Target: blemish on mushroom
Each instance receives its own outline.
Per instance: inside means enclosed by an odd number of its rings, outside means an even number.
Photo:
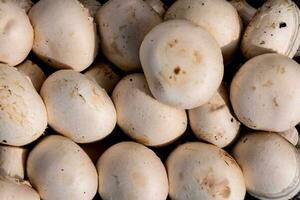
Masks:
[[[172,48],[179,42],[177,41],[179,40],[175,39],[167,44],[170,46],[168,47]]]
[[[179,74],[181,70],[179,66],[176,66],[174,70],[174,74],[178,75]]]
[[[210,112],[214,112],[222,109],[226,107],[226,105],[224,104],[220,105],[212,105],[210,108]]]
[[[198,51],[194,51],[193,54],[193,62],[197,64],[199,64],[200,63],[202,59],[201,56]]]
[[[283,28],[287,27],[287,24],[285,22],[282,22],[279,24],[279,28]]]
[[[260,44],[261,45],[265,44],[265,41],[261,41]]]
[[[279,105],[277,101],[276,97],[273,98],[273,103],[275,107],[278,107]]]

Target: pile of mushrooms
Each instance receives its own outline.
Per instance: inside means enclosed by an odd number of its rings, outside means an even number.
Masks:
[[[108,0],[104,1],[88,0],[0,0],[0,200],[219,200],[296,200],[300,194],[300,147],[298,130],[300,123],[300,68],[298,56],[300,51],[300,10],[294,0],[265,0],[258,9],[245,0]]]

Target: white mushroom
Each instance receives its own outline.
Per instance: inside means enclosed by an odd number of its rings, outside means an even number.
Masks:
[[[239,141],[233,149],[233,154],[238,163],[242,168],[245,179],[247,190],[251,195],[262,200],[285,200],[290,199],[300,191],[300,164],[299,155],[296,148],[282,137],[274,133],[259,132],[255,132],[246,135],[242,138]]]
[[[221,48],[223,53],[224,59],[227,62],[232,58],[236,50],[238,49],[242,26],[238,13],[234,7],[230,3],[225,0],[177,0],[167,11],[165,15],[165,19],[185,19],[190,21],[202,27],[208,31],[217,41]]]
[[[201,106],[188,111],[189,115],[190,124],[194,134],[198,138],[211,143],[221,148],[222,148],[230,144],[235,139],[239,132],[240,126],[240,122],[232,115],[229,101],[226,89],[222,84],[218,91],[209,101],[209,102]]]
[[[66,68],[75,70],[76,71],[81,71],[87,68],[93,61],[97,52],[98,40],[97,42],[96,28],[95,24],[87,9],[77,0],[39,0],[32,8],[29,13],[29,16],[34,28],[35,37],[33,47],[35,54],[48,64],[58,69]]]
[[[297,129],[294,127],[286,131],[280,132],[278,134],[285,138],[288,141],[295,146],[297,145],[299,139],[299,135]]]
[[[119,68],[125,71],[130,71],[140,69],[139,52],[140,46],[145,36],[151,29],[162,21],[160,17],[147,3],[142,0],[110,0],[102,6],[98,12],[96,18],[98,23],[98,27],[101,38],[102,51],[107,58]]]
[[[165,168],[159,157],[157,157],[153,151],[140,144],[132,142],[122,142],[110,147],[100,158],[97,164],[97,169],[99,173],[99,193],[103,200],[109,200],[113,199],[120,200],[166,200],[168,193],[168,180]]]
[[[234,111],[238,118],[242,123],[250,128],[257,130],[261,130],[279,132],[285,131],[295,126],[300,120],[300,107],[298,106],[300,101],[300,88],[294,86],[300,85],[300,67],[295,61],[285,56],[277,54],[264,54],[251,59],[245,63],[237,73],[231,83],[230,98]]]
[[[33,85],[37,91],[39,91],[42,85],[46,78],[46,77],[42,69],[36,64],[29,60],[27,60],[21,64],[17,66],[18,71],[22,72],[23,73],[29,77]]]
[[[44,103],[29,80],[27,79],[25,75],[17,71],[16,68],[10,67],[8,65],[0,64],[0,144],[5,144],[17,146],[21,146],[30,143],[35,140],[42,135],[47,125],[47,115]]]
[[[113,70],[112,66],[113,65],[108,62],[104,61],[97,61],[92,64],[92,65],[84,74],[89,78],[94,81],[98,84],[104,89],[106,90],[106,92],[110,94],[115,86],[121,78],[121,75],[115,71]]]
[[[20,179],[24,179],[25,169],[25,163],[27,156],[27,149],[19,147],[6,146],[2,145],[0,147],[0,176],[6,176]]]
[[[209,33],[199,26],[185,20],[172,20],[161,23],[148,33],[143,42],[140,49],[140,57],[143,69],[150,89],[154,97],[160,101],[171,106],[184,109],[191,109],[202,105],[208,101],[214,95],[222,81],[224,68],[222,56],[220,48],[215,40]]]
[[[88,156],[77,144],[62,136],[53,135],[45,138],[39,143],[34,148],[30,153],[27,162],[27,172],[29,180],[39,193],[42,199],[65,200],[92,200],[97,191],[97,170]]]
[[[14,66],[22,62],[27,56],[32,48],[33,42],[33,29],[28,16],[23,8],[18,4],[26,1],[19,2],[14,0],[9,0],[5,1],[0,1],[0,45],[1,43],[0,50],[0,63],[5,63],[11,66]]]
[[[143,74],[133,74],[127,76],[120,81],[115,88],[112,95],[112,98],[116,107],[117,115],[117,122],[120,128],[128,135],[142,144],[150,146],[159,146],[167,144],[173,141],[183,134],[187,126],[187,119],[186,112],[183,110],[177,109],[164,104],[154,99],[149,89],[145,78]]]
[[[160,16],[164,16],[165,12],[166,12],[164,3],[160,0],[143,0],[152,7],[152,9],[156,11]]]
[[[90,80],[84,75],[72,70],[60,70],[49,76],[44,83],[41,89],[41,96],[42,96],[46,106],[48,114],[48,122],[51,127],[58,132],[70,138],[78,143],[90,143],[102,139],[112,132],[116,123],[116,112],[113,104],[110,98],[105,91],[96,83]]]
[[[243,200],[245,195],[246,191],[243,175],[241,170],[234,159],[227,153],[223,150],[215,146],[199,142],[193,142],[184,144],[176,148],[170,155],[167,160],[167,168],[169,180],[169,195],[172,200],[194,200],[199,199],[212,200]]]

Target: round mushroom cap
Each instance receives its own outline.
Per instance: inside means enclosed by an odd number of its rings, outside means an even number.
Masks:
[[[140,49],[140,57],[143,69],[150,89],[154,97],[160,101],[171,106],[183,109],[190,109],[200,106],[209,101],[215,93],[222,81],[224,68],[222,56],[220,48],[215,40],[209,33],[199,26],[185,20],[172,20],[161,23],[148,33],[143,42]]]
[[[132,71],[140,68],[139,51],[140,46],[145,36],[151,29],[162,21],[161,17],[145,2],[142,0],[110,0],[100,8],[96,16],[99,32],[101,39],[101,45],[103,54],[113,63],[122,70],[127,71]]]
[[[241,170],[233,158],[223,150],[215,146],[199,142],[193,142],[184,144],[176,148],[169,156],[167,162],[167,168],[169,179],[169,194],[171,199],[176,200],[198,199],[213,200],[243,200],[246,192],[243,175]]]
[[[47,115],[45,106],[41,98],[31,83],[24,74],[19,72],[14,68],[4,64],[0,64],[0,144],[6,144],[16,146],[22,146],[28,144],[32,142],[42,135],[47,126]]]
[[[39,143],[34,148],[30,153],[27,162],[27,172],[29,180],[39,193],[42,199],[69,200],[91,200],[97,192],[97,170],[88,156],[76,143],[65,137],[56,135],[52,135],[45,138]]]
[[[143,74],[133,74],[127,76],[120,81],[115,88],[112,95],[112,98],[116,107],[117,115],[117,122],[120,128],[128,135],[142,144],[150,146],[160,146],[171,143],[183,134],[187,126],[187,116],[185,111],[166,105],[154,99],[149,89],[145,78]]]
[[[259,132],[253,132],[242,137],[233,149],[233,155],[243,170],[243,172],[245,179],[247,190],[251,195],[263,200],[283,200],[290,199],[300,191],[299,163],[299,155],[296,148],[282,137],[275,133]]]
[[[242,66],[235,76],[231,84],[230,98],[235,113],[240,121],[245,125],[252,129],[279,132],[285,131],[296,125],[300,120],[300,109],[299,105],[300,99],[300,88],[295,86],[300,85],[300,66],[293,60],[285,56],[277,54],[264,54],[251,59]]]
[[[110,98],[105,91],[96,83],[87,78],[86,76],[72,70],[60,70],[49,76],[44,83],[41,89],[41,96],[42,96],[46,106],[48,114],[48,122],[51,127],[59,133],[68,137],[78,143],[87,143],[99,140],[111,133],[115,126],[116,122],[116,112],[113,104]]]
[[[0,175],[0,199],[3,200],[40,200],[39,194],[31,187],[30,187],[29,183],[22,181],[18,180],[14,180],[6,177],[1,177]]]
[[[296,127],[294,127],[286,131],[280,132],[278,134],[283,137],[288,141],[295,146],[298,144],[299,136],[298,129],[297,131]]]
[[[97,53],[98,47],[98,42],[96,32],[96,26],[88,11],[78,0],[40,0],[30,10],[29,15],[32,25],[33,23],[35,37],[34,39],[33,50],[36,55],[49,65],[57,69],[72,69],[76,71],[81,71],[87,68],[93,61]]]
[[[240,122],[235,118],[231,112],[231,109],[227,93],[227,90],[223,84],[222,84],[217,93],[205,104],[199,107],[192,109],[188,111],[190,124],[194,134],[198,138],[213,144],[221,148],[225,147],[233,142],[239,132],[240,126]]]
[[[159,157],[157,157],[153,151],[142,145],[134,142],[121,142],[110,147],[99,159],[97,165],[97,169],[99,173],[99,193],[103,200],[115,199],[130,200],[165,200],[168,195],[168,180],[165,168]]]
[[[13,66],[17,65],[23,61],[27,56],[32,49],[34,36],[33,33],[33,29],[29,19],[24,9],[19,6],[16,2],[11,0],[12,1],[0,1],[0,28],[1,32],[0,37],[0,63],[5,63],[9,65],[9,66]]]
[[[299,10],[297,6],[293,1],[289,0],[268,0],[258,11],[255,15],[251,20],[246,29],[244,33],[241,45],[241,49],[244,56],[248,59],[265,53],[278,53],[289,57],[293,57],[295,55],[300,44],[300,34],[299,27],[300,15]]]
[[[228,2],[225,0],[177,0],[167,11],[165,15],[165,19],[185,19],[190,21],[202,27],[208,31],[217,41],[222,50],[223,55],[225,61],[229,61],[232,57],[235,52],[238,48],[241,34],[242,26],[237,10]]]

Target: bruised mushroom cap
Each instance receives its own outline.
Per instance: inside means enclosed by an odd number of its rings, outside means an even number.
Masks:
[[[56,135],[52,135],[45,138],[35,146],[28,156],[27,165],[27,172],[29,180],[39,193],[42,199],[46,199],[65,200],[69,199],[76,200],[92,200],[97,191],[97,172],[95,167],[86,153],[75,143],[66,137]]]
[[[193,142],[184,144],[176,148],[170,155],[167,160],[167,168],[169,179],[169,194],[171,199],[183,200],[190,199],[221,200],[243,200],[246,192],[243,175],[241,170],[233,158],[223,150],[215,146],[199,142]]]
[[[246,29],[243,37],[241,45],[241,49],[245,57],[249,59],[249,58],[266,53],[278,53],[289,57],[293,57],[295,55],[300,44],[300,33],[299,29],[300,15],[299,10],[297,6],[293,1],[289,0],[268,0],[258,11],[255,15],[251,20]]]
[[[173,141],[183,134],[187,126],[187,120],[186,111],[168,106],[154,99],[149,89],[145,78],[143,74],[133,74],[127,76],[120,81],[113,91],[112,98],[116,107],[117,113],[117,123],[125,133],[142,144],[150,146],[159,146],[167,144]]]
[[[247,190],[251,195],[263,200],[283,200],[290,199],[300,191],[300,184],[299,169],[300,165],[299,160],[299,155],[296,148],[282,137],[274,133],[258,132],[253,132],[255,133],[248,134],[241,138],[234,148],[233,151],[233,155],[243,170],[243,172],[245,179]]]
[[[280,132],[278,134],[285,138],[288,141],[295,146],[297,145],[299,139],[299,135],[297,129],[294,127],[286,131]]]
[[[35,37],[33,46],[33,50],[44,62],[57,69],[72,69],[76,71],[81,71],[87,68],[93,61],[97,52],[98,40],[97,42],[96,27],[93,20],[88,11],[78,0],[39,0],[32,8],[29,13],[29,16],[34,28]]]
[[[239,16],[236,10],[230,3],[225,0],[177,0],[167,11],[165,15],[165,19],[185,19],[190,21],[202,27],[208,31],[217,41],[221,48],[225,61],[229,61],[232,57],[236,50],[237,50],[241,34],[242,26]]]
[[[48,114],[48,122],[51,127],[58,132],[70,138],[78,143],[87,143],[99,140],[111,133],[115,126],[116,122],[116,112],[113,104],[110,98],[105,91],[96,83],[90,80],[84,75],[72,70],[60,70],[49,76],[44,83],[41,89],[41,96],[42,96],[46,106]]]
[[[214,38],[206,31],[202,28],[186,20],[171,20],[162,23],[157,26],[148,33],[143,42],[140,49],[140,57],[143,69],[150,89],[153,95],[157,100],[174,107],[185,109],[195,108],[204,104],[214,95],[222,81],[224,68],[222,56],[220,48]]]
[[[164,3],[160,0],[143,0],[152,7],[152,9],[156,11],[160,16],[164,16],[165,12],[166,12]]]
[[[12,1],[6,0],[8,1],[0,1],[0,28],[1,32],[0,37],[0,63],[5,63],[11,66],[14,66],[22,62],[27,56],[32,48],[33,42],[33,29],[29,19],[24,9],[19,6],[17,1]]]
[[[110,0],[101,7],[97,14],[96,18],[98,23],[98,27],[101,38],[101,45],[103,54],[113,63],[122,70],[127,71],[136,70],[140,68],[139,51],[140,46],[145,36],[151,29],[162,21],[160,17],[147,3],[142,0]]]
[[[211,143],[221,148],[222,148],[230,144],[236,137],[239,132],[240,126],[240,122],[232,115],[228,97],[226,89],[224,85],[222,84],[217,93],[205,104],[199,107],[192,109],[188,111],[189,115],[190,124],[194,134],[198,138]]]
[[[0,176],[0,199],[3,200],[40,200],[39,194],[31,187],[29,183],[22,181],[11,179],[7,177],[4,177]]]
[[[17,71],[16,68],[10,67],[8,65],[0,64],[0,144],[6,144],[16,146],[22,146],[32,142],[42,135],[47,125],[47,115],[46,111],[45,106],[41,98],[38,94],[33,86],[30,82],[25,75]]]
[[[153,151],[142,145],[134,142],[121,142],[110,147],[99,159],[97,165],[97,169],[99,173],[99,193],[102,198],[106,200],[111,199],[134,200],[166,200],[168,193],[168,180],[165,168],[159,157],[157,157]]]
[[[300,85],[300,67],[295,61],[285,56],[277,54],[264,54],[251,59],[244,64],[235,76],[231,84],[230,98],[234,111],[238,118],[242,123],[250,128],[257,130],[263,130],[268,131],[281,132],[289,129],[296,125],[300,120],[300,109],[299,105],[300,99],[300,88],[294,86]]]

